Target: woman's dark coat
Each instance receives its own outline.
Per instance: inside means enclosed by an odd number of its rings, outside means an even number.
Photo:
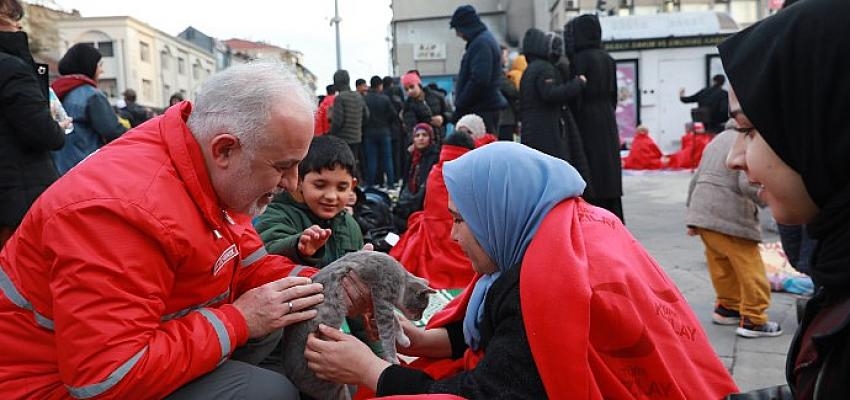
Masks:
[[[617,88],[615,62],[601,46],[601,28],[597,16],[588,14],[574,18],[565,25],[564,34],[566,53],[571,62],[573,75],[583,75],[588,79],[581,96],[570,104],[577,122],[590,168],[590,181],[588,186],[592,188],[593,197],[601,199],[618,198],[622,196],[622,186],[621,163],[619,152],[620,143],[615,114],[617,99]]]
[[[584,84],[577,77],[565,82],[560,71],[551,60],[551,50],[548,37],[542,31],[532,28],[526,33],[523,43],[523,52],[529,64],[521,79],[520,90],[520,100],[522,129],[521,142],[530,147],[550,155],[567,161],[577,169],[584,178],[588,180],[588,167],[578,128],[570,110],[567,106],[567,102],[580,96]]]
[[[21,32],[0,32],[0,227],[16,227],[35,199],[59,177],[48,151],[59,149],[64,145],[65,135],[50,113],[46,66],[36,66],[29,50],[26,33]]]

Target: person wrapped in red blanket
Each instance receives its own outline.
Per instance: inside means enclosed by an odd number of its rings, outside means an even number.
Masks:
[[[474,276],[469,260],[464,254],[458,244],[450,239],[452,218],[447,209],[448,195],[443,178],[443,163],[458,158],[473,148],[473,140],[471,136],[456,129],[453,133],[446,137],[441,148],[439,161],[432,169],[428,176],[423,211],[412,213],[408,220],[408,228],[397,243],[388,253],[395,258],[413,274],[428,280],[430,287],[437,289],[465,288]]]
[[[674,169],[695,169],[699,164],[704,149],[713,136],[710,134],[706,133],[703,123],[699,122],[694,122],[691,129],[687,129],[686,133],[681,138],[681,147],[679,151],[670,155],[667,167]]]
[[[635,135],[632,141],[628,156],[624,160],[623,168],[635,170],[657,170],[663,168],[662,158],[663,154],[649,134],[648,127],[641,125],[636,128]]]
[[[421,357],[416,363],[421,369],[392,365],[374,356],[362,342],[322,325],[319,334],[310,336],[305,354],[309,367],[324,379],[361,385],[376,390],[378,396],[423,394],[429,397],[448,394],[477,399],[509,398],[514,399],[692,398],[720,399],[738,389],[714,352],[695,315],[670,279],[612,213],[590,205],[577,197],[585,187],[578,173],[566,162],[515,143],[499,142],[474,150],[444,166],[444,175],[450,199],[449,208],[454,218],[452,236],[469,257],[478,276],[463,294],[433,319],[427,329],[421,331],[406,325],[411,346],[401,352]]]

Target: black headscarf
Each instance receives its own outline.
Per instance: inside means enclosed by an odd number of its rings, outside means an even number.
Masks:
[[[726,40],[719,47],[725,71],[745,113],[778,156],[801,175],[809,194],[821,211],[809,225],[809,233],[820,241],[812,271],[815,282],[828,288],[850,289],[850,120],[850,22],[850,2],[843,0],[806,0],[777,13]]]
[[[97,69],[97,66],[102,57],[100,52],[91,45],[83,43],[77,43],[70,48],[60,60],[58,66],[60,74],[64,75],[81,74],[93,79]]]

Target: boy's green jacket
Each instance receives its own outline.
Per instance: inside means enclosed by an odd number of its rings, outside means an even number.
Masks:
[[[277,195],[269,205],[266,211],[254,221],[254,225],[264,242],[268,252],[285,256],[299,263],[320,268],[339,258],[348,252],[360,250],[364,245],[362,233],[353,216],[343,211],[330,220],[323,220],[318,217],[303,203],[296,202],[289,193],[284,192]],[[321,248],[311,257],[302,257],[297,250],[298,241],[304,230],[312,225],[317,225],[323,228],[330,228],[332,233],[325,245]]]

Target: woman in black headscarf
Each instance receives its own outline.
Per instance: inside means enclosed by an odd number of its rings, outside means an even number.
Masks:
[[[96,150],[123,134],[125,129],[120,123],[105,94],[98,89],[97,82],[103,70],[100,52],[89,44],[78,43],[69,48],[57,65],[61,76],[51,85],[67,112],[74,121],[74,131],[67,136],[65,145],[59,150],[52,153],[55,165],[60,174],[64,174]]]
[[[819,243],[811,268],[812,278],[819,289],[807,305],[804,316],[788,355],[786,374],[796,399],[825,398],[844,398],[850,391],[850,308],[850,125],[846,120],[850,103],[850,27],[847,23],[850,5],[846,0],[805,0],[796,4],[730,38],[720,46],[720,54],[732,87],[730,94],[730,112],[738,123],[740,134],[727,160],[730,167],[745,170],[751,182],[760,185],[760,195],[769,205],[778,223],[806,223],[811,234]]]

